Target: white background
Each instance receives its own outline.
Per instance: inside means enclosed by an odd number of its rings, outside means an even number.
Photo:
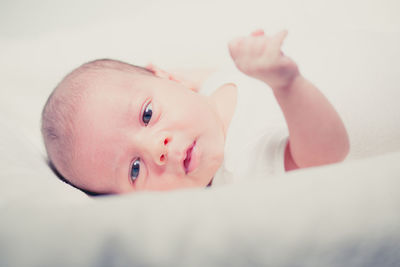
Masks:
[[[80,1],[76,0],[62,1],[41,0],[37,1],[1,0],[0,8],[0,107],[10,113],[15,121],[25,130],[36,145],[42,147],[38,129],[41,109],[48,95],[65,74],[84,62],[99,58],[115,58],[139,65],[151,62],[165,68],[223,66],[230,63],[227,51],[227,42],[234,37],[248,33],[255,29],[262,28],[268,33],[274,33],[281,29],[289,29],[289,34],[284,46],[285,52],[297,61],[304,75],[317,84],[333,103],[341,114],[350,132],[354,155],[370,155],[369,150],[379,153],[400,148],[397,139],[400,112],[397,102],[399,98],[400,70],[398,63],[400,59],[400,21],[399,16],[400,2],[395,0],[345,0],[329,1],[313,0],[297,1],[293,0],[263,1],[250,0],[244,1],[185,1],[181,0],[163,1]],[[387,137],[384,143],[377,141],[383,136]],[[389,120],[382,122],[387,116],[392,116]],[[365,128],[373,132],[366,135]]]

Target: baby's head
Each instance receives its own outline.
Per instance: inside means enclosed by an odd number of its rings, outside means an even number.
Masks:
[[[166,190],[193,187],[204,187],[208,185],[223,159],[224,136],[223,127],[210,98],[194,92],[177,81],[158,76],[154,71],[118,61],[105,59],[87,63],[76,69],[64,78],[49,97],[42,114],[42,133],[50,162],[68,183],[85,191],[113,194],[144,190]]]

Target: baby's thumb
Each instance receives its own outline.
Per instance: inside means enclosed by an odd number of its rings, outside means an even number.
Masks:
[[[229,52],[233,60],[234,59],[238,56],[237,55],[240,45],[240,41],[241,42],[243,38],[241,37],[231,40],[228,44]]]
[[[288,33],[288,31],[287,30],[283,30],[279,32],[274,36],[275,43],[276,42],[280,48],[281,45],[282,47],[283,42],[285,39]]]
[[[256,37],[257,36],[264,36],[265,34],[263,29],[258,29],[254,31],[251,33],[251,35]]]

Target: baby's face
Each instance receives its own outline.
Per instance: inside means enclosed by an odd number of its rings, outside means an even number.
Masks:
[[[110,71],[108,74],[96,79],[89,95],[84,101],[83,109],[78,114],[76,137],[77,152],[71,165],[77,176],[70,179],[72,183],[87,190],[106,193],[123,193],[144,190],[166,190],[193,187],[206,187],[223,160],[224,138],[223,127],[210,98],[194,92],[174,81],[148,76],[133,77],[128,73]]]

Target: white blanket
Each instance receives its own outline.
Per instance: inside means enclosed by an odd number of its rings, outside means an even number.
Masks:
[[[397,1],[323,1],[311,0],[255,1],[116,1],[109,5],[106,1],[22,1],[5,1],[0,7],[0,266],[297,266],[400,266],[400,110],[398,102],[400,98],[400,22]],[[298,62],[304,75],[314,82],[336,107],[343,119],[350,135],[351,152],[346,162],[335,165],[297,171],[266,181],[245,182],[219,188],[176,191],[165,193],[149,193],[93,199],[58,180],[45,163],[45,156],[39,130],[40,112],[48,95],[60,79],[75,66],[92,59],[109,57],[141,65],[151,62],[165,68],[222,67],[229,63],[226,44],[232,38],[258,28],[271,32],[286,28],[290,31],[283,50]]]

